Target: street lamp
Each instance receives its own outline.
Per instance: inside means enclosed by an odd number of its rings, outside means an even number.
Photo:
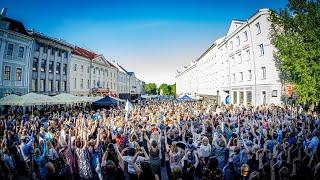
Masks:
[[[219,104],[219,90],[217,90],[217,104]]]

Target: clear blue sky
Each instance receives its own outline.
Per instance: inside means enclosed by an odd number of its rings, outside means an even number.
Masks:
[[[213,41],[226,33],[228,29],[230,21],[234,18],[241,19],[246,19],[256,12],[259,8],[267,8],[276,9],[284,7],[287,2],[286,0],[168,0],[65,0],[1,0],[0,6],[8,8],[7,16],[14,18],[23,22],[28,29],[33,28],[47,35],[63,39],[69,42],[103,54],[107,59],[117,61],[130,71],[134,71],[139,78],[147,82],[155,82],[158,84],[163,82],[170,83],[174,83],[174,74],[177,69],[187,64],[198,57],[210,46]]]

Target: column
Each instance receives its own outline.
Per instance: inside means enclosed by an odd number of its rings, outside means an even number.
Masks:
[[[37,92],[40,92],[40,83],[41,69],[41,63],[42,57],[43,47],[40,47],[39,50],[38,62],[37,73]]]
[[[54,52],[53,63],[54,61],[53,66],[53,89],[55,93],[56,91],[56,87],[57,89],[56,84],[56,69],[57,61],[56,63],[57,59],[57,52],[55,52],[53,48],[55,47],[52,47],[52,49]]]
[[[49,80],[48,82],[49,78],[48,80],[49,74],[49,66],[50,58],[49,58],[51,53],[51,49],[49,50],[48,48],[47,52],[46,63],[45,78],[45,84],[46,84],[45,88],[45,92],[49,92],[49,86],[48,88],[49,84]]]
[[[0,54],[3,58],[5,51],[5,42],[2,38],[0,53]],[[0,85],[2,85],[2,81],[3,71],[3,61],[4,60],[0,61],[0,74],[1,72],[0,79]]]
[[[62,58],[62,54],[61,54],[60,69],[60,87],[59,92],[60,94],[63,90],[63,68],[64,64]]]

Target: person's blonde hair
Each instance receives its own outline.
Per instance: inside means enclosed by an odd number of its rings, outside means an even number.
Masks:
[[[205,144],[203,143],[207,142],[207,144],[209,144],[209,140],[206,136],[202,138],[202,143]]]
[[[178,153],[178,147],[176,143],[174,142],[173,141],[171,148],[171,152],[176,153]]]

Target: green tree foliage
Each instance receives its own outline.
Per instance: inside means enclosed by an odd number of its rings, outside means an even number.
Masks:
[[[158,92],[160,93],[161,91],[163,94],[164,95],[176,95],[176,86],[175,84],[169,85],[164,83],[160,85],[159,88]]]
[[[277,48],[277,52],[275,52],[277,59],[277,64],[281,73],[281,78],[287,82],[293,83],[299,98],[298,100],[302,103],[314,103],[319,101],[320,93],[320,0],[289,0],[287,5],[284,9],[280,9],[279,12],[272,12],[270,18],[272,25],[272,43]]]
[[[144,91],[146,94],[155,95],[157,94],[157,87],[155,83],[149,83],[145,84],[143,88],[144,88]]]
[[[170,95],[174,95],[175,97],[176,93],[176,84],[173,84],[169,86],[171,87],[170,90]]]
[[[170,95],[170,87],[166,84],[164,83],[160,85],[159,88],[159,93],[162,93],[162,95]]]

